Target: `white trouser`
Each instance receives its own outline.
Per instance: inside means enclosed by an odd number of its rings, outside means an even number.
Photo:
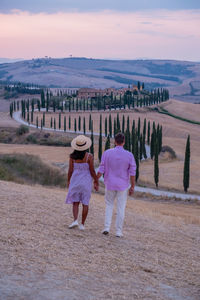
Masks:
[[[115,198],[117,198],[117,207],[116,226],[116,233],[122,233],[125,210],[127,198],[127,192],[128,190],[127,189],[122,191],[112,190],[106,190],[105,195],[106,210],[105,211],[105,225],[104,230],[109,232],[112,219],[112,217],[114,202]]]

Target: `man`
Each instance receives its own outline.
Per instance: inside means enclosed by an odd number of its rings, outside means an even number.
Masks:
[[[124,134],[118,133],[115,137],[115,143],[116,147],[105,151],[102,156],[101,162],[97,176],[99,179],[103,173],[104,175],[104,181],[106,189],[105,196],[106,209],[105,214],[105,224],[104,229],[102,233],[105,235],[109,234],[110,226],[111,225],[113,208],[115,198],[117,198],[117,205],[116,228],[116,237],[122,237],[123,235],[122,231],[127,197],[128,188],[131,182],[129,190],[129,195],[133,194],[134,191],[135,181],[136,165],[134,157],[132,153],[128,151],[124,150],[125,139]]]

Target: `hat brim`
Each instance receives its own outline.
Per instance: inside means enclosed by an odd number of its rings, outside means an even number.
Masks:
[[[77,140],[77,137],[73,139],[71,143],[71,147],[75,150],[80,151],[84,151],[90,148],[92,143],[91,139],[87,137],[85,137],[85,142],[83,146],[80,146],[76,144]]]

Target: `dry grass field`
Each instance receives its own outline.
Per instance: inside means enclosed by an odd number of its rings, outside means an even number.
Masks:
[[[171,113],[178,116],[194,121],[200,122],[200,105],[198,104],[191,104],[186,102],[182,102],[175,100],[171,100],[161,105],[163,107]]]
[[[105,237],[101,234],[104,218],[104,200],[102,195],[92,194],[90,209],[85,232],[81,232],[77,229],[69,230],[67,225],[72,221],[71,207],[64,203],[67,190],[22,185],[0,181],[0,249],[0,295],[0,299],[75,299],[118,299],[152,299],[156,300],[187,299],[195,300],[199,299],[200,273],[199,239],[200,231],[200,205],[169,201],[157,202],[130,198],[127,205],[124,229],[124,237],[120,239],[114,236],[114,219],[110,235]]]
[[[141,130],[142,130],[144,118],[152,123],[154,122],[163,126],[163,145],[168,145],[176,152],[177,158],[173,160],[160,159],[160,169],[159,184],[160,188],[171,189],[181,191],[183,191],[183,172],[185,149],[186,141],[188,134],[190,134],[191,140],[191,175],[189,193],[200,193],[200,176],[199,178],[200,162],[199,152],[200,146],[200,126],[192,124],[155,112],[148,108],[144,108],[131,111],[119,111],[120,120],[122,121],[123,114],[127,120],[128,115],[130,119],[130,125],[134,119],[137,127],[138,118],[141,118]],[[198,104],[188,104],[187,103],[171,100],[166,103],[166,109],[175,114],[175,107],[177,102],[177,110],[176,114],[194,120],[198,120],[199,108]],[[150,159],[140,164],[140,183],[143,185],[154,186],[153,171],[153,163]],[[89,117],[90,113],[88,112],[76,113],[72,112],[70,113],[71,119],[71,130],[74,130],[74,118],[77,118],[77,129],[78,127],[78,117],[81,116],[81,120],[85,115],[86,123],[86,129],[88,132]],[[98,132],[100,115],[98,112],[92,112],[92,117],[94,124],[94,132]],[[51,117],[56,118],[57,122],[57,129],[58,127],[58,114],[50,113],[46,115],[46,127],[50,127],[50,121]],[[102,117],[103,133],[104,131],[104,118],[109,116],[109,112],[102,113]],[[116,112],[112,110],[111,114],[113,120],[117,116]],[[68,128],[68,122],[69,114],[66,113],[67,123],[67,130]],[[39,120],[42,116],[42,113],[37,113]],[[98,142],[98,138],[96,138],[96,149]],[[62,116],[62,122],[63,124],[64,113]],[[95,156],[97,160],[97,150]]]

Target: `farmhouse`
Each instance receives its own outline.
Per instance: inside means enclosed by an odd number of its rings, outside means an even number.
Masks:
[[[99,89],[89,88],[80,88],[78,91],[78,96],[77,94],[78,99],[92,99],[90,98],[101,96],[99,97],[109,96],[113,96],[122,95],[122,96],[128,91],[132,92],[134,91],[138,91],[138,87],[134,85],[131,86],[127,88],[116,89],[114,88]]]

